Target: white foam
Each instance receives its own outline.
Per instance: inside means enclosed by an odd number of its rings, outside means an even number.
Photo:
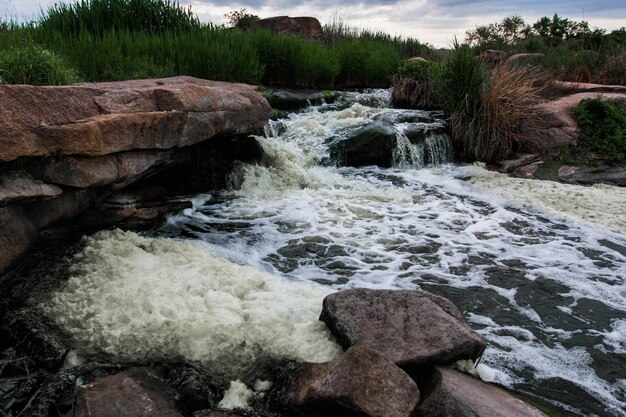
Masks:
[[[223,398],[218,405],[220,408],[227,409],[232,409],[251,410],[249,403],[254,397],[254,392],[247,387],[244,383],[239,380],[231,381],[229,388],[225,392]]]
[[[601,226],[617,232],[626,232],[626,188],[602,184],[588,186],[565,184],[552,181],[521,179],[487,170],[479,166],[465,167],[467,174],[472,176],[470,183],[494,191],[499,195],[508,200],[536,207],[559,216],[565,216],[579,220],[589,224]]]
[[[333,340],[325,325],[318,320],[322,300],[328,291],[313,286],[285,281],[249,266],[240,266],[216,257],[209,247],[168,239],[152,239],[117,230],[110,232],[102,232],[84,239],[85,248],[76,255],[71,277],[61,290],[53,294],[50,300],[41,306],[42,311],[71,334],[77,350],[87,354],[103,353],[117,360],[139,362],[155,360],[172,360],[180,357],[208,364],[218,365],[233,373],[264,356],[316,362],[331,360],[340,354],[341,349]]]

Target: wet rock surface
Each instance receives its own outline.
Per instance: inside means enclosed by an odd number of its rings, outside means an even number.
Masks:
[[[80,388],[76,400],[75,417],[183,417],[174,407],[174,392],[161,380],[141,370],[131,369],[95,381]]]
[[[331,159],[340,165],[357,167],[361,166],[376,165],[382,167],[391,167],[393,163],[393,151],[396,145],[396,134],[392,124],[384,122],[376,122],[350,133],[346,138],[336,138],[332,140],[329,146],[330,150]]]
[[[331,103],[335,101],[339,94],[338,92],[298,89],[273,89],[264,94],[273,108],[284,111],[297,111],[313,105],[319,105],[325,103]]]
[[[417,417],[545,417],[546,415],[540,411],[492,384],[488,384],[470,376],[449,368],[437,368],[434,377],[434,388],[418,407]]]
[[[334,415],[350,416],[407,417],[412,416],[419,400],[419,390],[411,378],[386,357],[361,345],[349,349],[338,359],[332,362],[317,364],[298,364],[288,378],[286,400],[290,409],[300,416],[320,417]]]
[[[400,367],[411,369],[434,364],[447,364],[460,359],[475,359],[481,354],[485,344],[481,337],[462,321],[462,316],[456,307],[446,299],[427,292],[419,291],[351,289],[329,295],[324,300],[320,319],[326,323],[344,349],[353,346],[364,346],[376,351],[393,361]]]

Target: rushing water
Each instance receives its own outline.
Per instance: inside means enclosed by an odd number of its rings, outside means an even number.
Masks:
[[[265,349],[272,354],[307,360],[326,360],[339,354],[336,345],[316,319],[324,294],[348,287],[389,288],[420,288],[446,296],[464,311],[467,320],[489,343],[481,363],[496,371],[487,374],[496,382],[547,400],[574,415],[626,416],[626,191],[611,187],[583,187],[516,179],[488,172],[479,166],[459,167],[449,164],[452,150],[437,113],[388,109],[385,92],[347,95],[343,104],[320,106],[271,124],[261,140],[266,155],[259,165],[240,165],[232,175],[233,192],[195,197],[194,207],[170,218],[167,226],[150,238],[122,232],[102,233],[90,239],[77,258],[73,279],[45,308],[77,339],[77,347],[87,352],[96,348],[127,359],[166,356],[203,360],[222,360],[230,353],[247,362]],[[398,145],[394,153],[395,168],[338,168],[329,163],[328,142],[372,121],[394,122]],[[411,142],[406,132],[421,128],[424,140]]]

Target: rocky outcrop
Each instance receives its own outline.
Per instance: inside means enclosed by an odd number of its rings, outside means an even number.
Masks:
[[[91,207],[97,206],[87,218],[93,222],[92,229],[99,227],[98,216],[108,227],[123,219],[128,227],[158,222],[167,211],[189,206],[182,202],[144,201],[123,202],[107,200],[109,194],[137,183],[144,184],[149,178],[166,169],[177,169],[158,180],[170,184],[178,179],[181,192],[198,192],[190,186],[200,180],[204,185],[224,182],[225,172],[236,160],[249,161],[260,157],[260,147],[254,138],[245,138],[240,135],[259,131],[269,119],[272,107],[254,86],[204,80],[188,77],[162,79],[39,87],[24,85],[0,85],[0,224],[3,234],[0,244],[0,274],[7,270],[36,242],[40,231],[60,222],[68,221]],[[141,190],[132,190],[135,195],[143,195]]]
[[[313,17],[300,17],[278,16],[258,20],[250,24],[250,29],[265,29],[277,34],[293,36],[301,36],[311,40],[321,42],[323,39],[323,32],[319,20]]]
[[[535,65],[541,63],[546,59],[546,55],[542,53],[520,53],[509,56],[505,63],[512,66],[525,65]]]
[[[413,369],[436,364],[449,364],[461,359],[476,359],[483,351],[485,344],[481,337],[477,334],[465,323],[459,310],[447,299],[422,291],[351,289],[329,295],[324,300],[320,320],[325,322],[342,347],[363,346],[378,352],[404,369]]]
[[[419,389],[409,376],[383,355],[362,346],[349,348],[338,360],[320,364],[302,364],[289,371],[289,382],[283,384],[287,386],[286,401],[290,409],[294,410],[300,415],[312,417],[339,416],[396,417],[411,417],[419,401]]]
[[[159,379],[141,370],[128,370],[103,378],[99,379],[80,388],[77,396],[74,417],[183,417],[175,408],[174,403],[175,392]]]
[[[433,379],[435,381],[434,389],[419,406],[417,416],[424,417],[548,417],[540,411],[492,384],[488,384],[455,370],[447,368],[437,368]]]
[[[290,89],[273,89],[271,90],[266,90],[264,94],[271,106],[276,109],[284,111],[296,111],[311,106],[326,103],[331,103],[335,101],[340,94],[335,91],[326,91],[299,89],[298,90]]]
[[[522,132],[529,135],[536,137],[547,151],[555,151],[564,145],[576,145],[580,137],[580,130],[574,118],[574,112],[581,100],[589,98],[597,98],[599,93],[591,92],[583,92],[562,97],[556,100],[546,102],[539,105],[538,113],[541,117],[529,119],[522,124]],[[626,93],[613,92],[611,93],[601,93],[603,98],[623,108],[626,108]]]
[[[162,79],[40,87],[23,85],[0,85],[0,161],[8,161],[21,157],[64,155],[96,156],[141,149],[167,149],[195,144],[217,135],[244,133],[260,128],[265,124],[271,113],[269,105],[253,86],[195,79],[190,76]]]
[[[509,57],[509,55],[507,52],[500,50],[489,49],[484,51],[480,55],[480,59],[484,62],[490,64],[498,64],[506,62]]]

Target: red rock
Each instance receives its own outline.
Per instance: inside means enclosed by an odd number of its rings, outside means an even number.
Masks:
[[[294,36],[302,36],[308,39],[316,41],[323,41],[323,34],[321,25],[318,19],[311,17],[298,17],[278,16],[259,20],[251,23],[250,28],[253,29],[267,29],[276,34]]]
[[[437,384],[432,392],[423,400],[418,409],[417,417],[547,417],[545,414],[521,400],[494,385],[486,383],[458,371],[446,368],[437,368],[433,383]]]
[[[290,407],[302,415],[313,417],[340,416],[385,417],[411,417],[417,406],[420,394],[416,384],[408,375],[385,357],[363,346],[349,348],[338,360],[320,364],[301,364],[296,374],[292,376],[287,396]]]
[[[271,116],[271,109],[265,98],[250,85],[203,80],[190,77],[173,77],[175,78],[40,87],[24,85],[0,85],[0,161],[12,160],[22,156],[75,155],[94,156],[141,149],[166,149],[194,144],[218,135],[250,132],[263,126]]]
[[[376,351],[394,362],[402,368],[413,368],[436,364],[446,364],[462,359],[475,359],[481,354],[485,345],[481,337],[463,322],[461,313],[451,302],[444,298],[424,291],[394,290],[350,289],[331,294],[324,299],[320,319],[326,323],[344,349],[353,346],[364,346]]]
[[[183,417],[176,410],[174,406],[175,393],[161,380],[141,370],[128,370],[106,377],[84,386],[78,392],[74,417]]]
[[[10,172],[0,176],[0,205],[33,200],[43,200],[58,197],[63,193],[62,189],[54,185],[46,184],[41,181],[33,179],[30,175],[25,172]]]
[[[535,154],[522,154],[524,155],[519,155],[514,159],[498,161],[493,164],[489,166],[489,168],[501,173],[507,173],[515,171],[518,168],[529,164],[538,160],[539,156]]]
[[[494,64],[498,63],[502,63],[506,61],[509,56],[507,52],[500,50],[489,49],[482,52],[480,56],[481,61]]]

